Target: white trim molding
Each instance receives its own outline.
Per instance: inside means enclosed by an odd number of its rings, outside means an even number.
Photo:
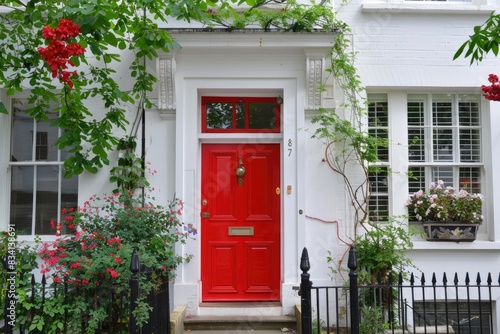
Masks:
[[[321,87],[323,84],[324,60],[324,57],[307,57],[307,70],[306,68],[307,78],[306,86],[307,90],[306,99],[306,103],[305,110],[317,110],[322,106],[321,99]]]
[[[160,113],[161,119],[171,119],[175,118],[176,110],[175,87],[175,59],[174,55],[161,55],[158,59],[158,74],[159,84],[158,107]]]

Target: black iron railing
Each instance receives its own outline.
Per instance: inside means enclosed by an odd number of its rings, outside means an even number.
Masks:
[[[440,282],[434,273],[429,283],[423,274],[418,275],[410,274],[379,278],[375,284],[365,285],[358,285],[357,274],[357,263],[355,249],[351,248],[348,261],[349,275],[349,284],[341,286],[314,286],[310,280],[308,272],[310,268],[307,251],[304,247],[301,260],[302,277],[300,290],[302,313],[302,334],[339,333],[420,333],[477,333],[486,334],[495,332],[494,327],[500,319],[495,320],[494,301],[500,297],[500,274],[497,282],[493,282],[489,273],[484,283],[479,273],[474,283],[469,278],[469,274],[466,274],[464,281],[460,282],[456,273],[453,282],[449,282],[445,273]]]

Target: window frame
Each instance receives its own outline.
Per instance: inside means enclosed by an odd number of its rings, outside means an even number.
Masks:
[[[391,206],[390,189],[391,185],[390,168],[391,163],[390,154],[390,142],[391,138],[390,121],[390,112],[389,107],[388,94],[368,93],[367,96],[367,115],[368,119],[367,124],[368,134],[372,130],[377,134],[381,131],[385,130],[387,135],[386,138],[388,144],[386,148],[384,148],[384,158],[381,159],[378,151],[379,162],[370,163],[369,170],[368,181],[370,184],[370,198],[368,204],[368,213],[370,221],[377,222],[387,222],[391,214]],[[377,121],[374,127],[370,119],[370,108],[372,103],[379,104],[385,104],[385,108],[387,109],[386,121],[381,126]],[[379,186],[373,186],[372,181],[380,182],[379,178],[381,175],[386,178],[386,191],[379,191]],[[384,200],[387,208],[383,210],[379,209]],[[376,216],[371,216],[375,208]],[[381,174],[378,170],[384,170],[385,172]],[[379,216],[378,212],[383,212],[385,213]],[[372,219],[372,217],[377,217],[376,219]],[[374,169],[374,171],[370,171],[370,169]],[[384,215],[387,211],[387,216]]]
[[[445,185],[460,189],[461,183],[461,169],[468,168],[476,168],[479,172],[479,177],[482,184],[484,179],[484,119],[481,110],[482,106],[480,94],[449,93],[443,94],[434,92],[424,94],[414,93],[407,93],[407,108],[406,112],[408,116],[408,106],[410,102],[423,102],[424,124],[419,126],[409,124],[408,119],[406,125],[408,152],[408,171],[419,168],[424,169],[423,177],[425,181],[419,182],[419,186],[424,190],[428,189],[430,182],[436,182],[443,177],[433,175],[440,169],[445,173],[445,169],[451,169],[452,173],[452,184],[445,181]],[[480,161],[475,162],[465,161],[461,162],[460,134],[460,130],[470,129],[479,130],[479,149]],[[459,116],[459,100],[461,96],[465,97],[472,96],[477,104],[479,120],[477,125],[460,125]],[[452,138],[452,149],[451,160],[439,159],[439,155],[435,153],[435,130],[446,129],[451,130]],[[452,125],[446,125],[435,124],[434,113],[434,101],[444,101],[438,98],[445,95],[451,96],[452,112]],[[424,130],[424,143],[423,147],[424,153],[423,161],[410,160],[410,128],[420,128]],[[416,188],[409,185],[408,192],[410,195]],[[481,188],[479,192],[483,193],[485,191]],[[409,179],[409,183],[413,182]]]
[[[409,95],[420,95],[427,96],[435,94],[446,94],[459,95],[468,94],[477,97],[478,106],[481,117],[481,139],[480,148],[482,157],[481,162],[475,163],[465,162],[456,164],[459,166],[468,166],[479,167],[482,182],[481,192],[486,198],[492,190],[485,174],[485,168],[491,162],[487,153],[490,148],[489,140],[490,136],[488,125],[490,107],[488,102],[473,90],[459,89],[450,90],[416,89],[403,88],[390,90],[368,89],[366,97],[368,102],[378,94],[385,94],[388,100],[389,116],[389,151],[390,167],[388,180],[389,188],[389,215],[393,217],[407,217],[408,211],[406,207],[406,200],[409,194],[409,187],[412,181],[408,178],[408,171],[411,166],[408,153],[409,135],[407,112]],[[488,202],[484,202],[483,214],[487,223],[491,208]],[[484,240],[491,231],[488,227],[480,229],[481,238],[478,234],[478,240]],[[430,171],[432,163],[420,162],[419,165]],[[427,190],[430,184],[423,184],[420,189]],[[431,178],[430,173],[423,182],[430,182]],[[446,166],[446,163],[434,163],[434,165]],[[413,221],[408,222],[413,225]]]
[[[61,221],[62,200],[65,194],[63,187],[65,182],[75,182],[76,192],[70,196],[77,195],[74,201],[75,209],[78,204],[78,176],[74,176],[75,180],[66,181],[63,174],[64,161],[62,155],[62,151],[57,148],[54,148],[56,156],[54,160],[50,160],[49,156],[45,159],[38,159],[38,149],[40,146],[37,141],[40,128],[40,121],[37,121],[30,115],[31,128],[27,131],[31,132],[31,158],[17,161],[13,161],[14,147],[15,143],[14,140],[14,115],[17,102],[23,103],[28,106],[27,96],[22,95],[12,97],[9,101],[10,102],[9,123],[9,130],[6,137],[9,144],[6,151],[8,155],[6,160],[8,169],[7,178],[7,218],[10,226],[14,227],[20,237],[28,238],[32,238],[36,235],[40,235],[46,237],[55,235],[56,231],[55,229],[39,227],[42,222],[38,222],[38,216],[43,214],[40,206],[43,205],[39,200],[40,182],[44,182],[43,175],[39,175],[40,170],[50,168],[55,169],[56,176],[53,181],[48,181],[57,183],[57,190],[52,192],[56,192],[57,198],[56,212],[52,218],[44,223],[50,223],[50,220],[57,222]],[[29,176],[31,179],[31,202],[30,206],[31,224],[30,229],[21,234],[22,230],[13,221],[13,206],[17,205],[13,201],[13,197],[14,187],[13,188],[14,169],[21,168],[32,167],[32,171]],[[57,128],[56,141],[61,133],[61,129]],[[50,233],[38,233],[45,230],[50,230]],[[50,143],[50,138],[46,146],[48,150]],[[47,126],[51,126],[50,122],[45,122]]]
[[[203,96],[201,106],[202,110],[201,117],[201,132],[204,133],[281,133],[282,126],[281,123],[281,105],[276,97],[249,97],[227,96]],[[267,128],[259,129],[249,128],[249,119],[248,112],[245,113],[245,128],[238,128],[234,127],[225,129],[223,128],[208,128],[207,112],[207,103],[229,103],[233,104],[233,116],[236,117],[235,107],[237,103],[244,103],[246,107],[251,103],[275,103],[276,108],[275,113],[275,128],[271,129]],[[232,122],[233,126],[236,121],[235,117]],[[249,111],[249,108],[244,109]]]

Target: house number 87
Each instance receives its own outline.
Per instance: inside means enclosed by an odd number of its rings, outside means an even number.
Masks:
[[[289,139],[288,142],[288,156],[291,156],[292,150],[293,150],[292,147],[293,146],[292,139]]]

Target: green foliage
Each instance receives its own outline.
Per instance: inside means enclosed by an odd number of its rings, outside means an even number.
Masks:
[[[257,26],[267,31],[273,30],[297,32],[309,32],[319,30],[332,31],[335,27],[335,22],[332,8],[328,6],[316,5],[312,3],[308,5],[304,4],[299,4],[294,0],[283,1],[283,5],[276,7],[263,7],[273,1],[259,1],[248,10],[236,10],[233,8],[221,6],[218,10],[213,10],[209,11],[209,18],[213,21],[211,25],[217,24],[232,29],[242,29],[249,26]]]
[[[407,226],[396,220],[387,223],[379,224],[373,226],[363,235],[357,236],[353,243],[357,253],[360,283],[374,284],[381,280],[385,282],[390,272],[396,278],[399,273],[412,266],[411,260],[405,256],[407,251],[413,247],[411,236],[416,234],[411,226]]]
[[[133,253],[137,250],[142,267],[141,272],[150,272],[150,276],[140,275],[141,293],[135,315],[138,323],[143,324],[147,321],[150,308],[145,299],[149,292],[160,288],[163,278],[172,280],[176,267],[184,261],[189,261],[192,256],[175,254],[174,246],[185,241],[196,234],[196,230],[191,226],[185,226],[180,220],[183,203],[177,199],[165,207],[153,203],[154,199],[137,197],[128,193],[121,194],[116,193],[102,198],[93,197],[77,211],[62,212],[67,216],[56,226],[56,241],[40,244],[39,253],[42,259],[41,272],[50,276],[53,282],[60,285],[65,281],[71,293],[66,302],[62,303],[57,295],[51,296],[50,303],[43,304],[43,315],[57,316],[67,311],[71,320],[70,325],[74,327],[76,332],[81,332],[81,314],[89,315],[85,333],[93,333],[104,320],[111,321],[107,317],[111,308],[115,314],[121,314],[128,308],[129,297],[121,299],[117,296],[129,296],[131,272],[130,265]],[[43,319],[24,319],[33,326],[40,324]],[[98,303],[89,303],[88,295],[96,295]],[[40,306],[39,302],[34,302],[34,307]],[[65,230],[69,233],[61,236]],[[26,308],[31,307],[25,303]]]
[[[384,330],[398,326],[397,320],[389,314],[396,307],[395,302],[398,298],[397,290],[385,285],[397,284],[400,273],[405,277],[406,270],[413,266],[411,259],[407,258],[405,253],[413,247],[411,236],[417,233],[411,226],[406,226],[401,222],[394,219],[391,222],[372,226],[363,236],[357,236],[353,244],[356,250],[358,263],[358,285],[363,286],[372,286],[372,288],[360,288],[359,293],[360,308],[362,320],[360,324],[360,333],[384,333]],[[387,322],[392,319],[393,323]]]
[[[150,198],[146,197],[144,205],[142,196],[116,193],[102,198],[93,196],[77,211],[62,212],[66,215],[65,220],[57,224],[56,237],[65,230],[71,233],[57,238],[55,243],[44,243],[40,251],[43,260],[42,271],[46,273],[51,272],[62,280],[66,277],[75,280],[75,284],[85,279],[84,285],[96,286],[111,278],[114,283],[121,282],[126,286],[130,277],[129,265],[133,251],[138,250],[142,263],[150,269],[170,275],[179,263],[190,258],[174,254],[174,244],[185,243],[186,239],[196,232],[191,226],[184,226],[178,218],[182,213],[183,202],[175,200],[166,207],[154,204]]]
[[[414,246],[410,238],[419,233],[416,229],[403,223],[402,221],[392,217],[389,222],[385,223],[374,224],[362,235],[357,235],[353,241],[353,245],[356,251],[358,267],[358,281],[360,285],[365,284],[376,284],[386,281],[391,272],[395,280],[399,273],[403,273],[409,268],[413,267],[412,260],[406,257],[407,252]],[[336,274],[343,270],[340,263],[334,263],[335,259],[329,251],[327,258],[327,262],[333,266],[330,269],[332,274]]]
[[[117,188],[112,192],[129,193],[134,193],[136,189],[149,186],[149,183],[145,177],[144,174],[143,160],[136,156],[135,152],[137,144],[135,137],[121,138],[116,148],[122,153],[118,161],[118,164],[109,172],[111,173],[110,182],[117,184]]]
[[[56,226],[56,241],[41,243],[38,238],[36,247],[17,241],[14,230],[0,232],[0,255],[3,260],[8,255],[15,256],[15,269],[16,327],[22,326],[30,332],[49,334],[76,333],[95,333],[99,326],[110,326],[128,317],[130,298],[130,264],[133,251],[138,250],[141,265],[140,286],[141,290],[135,313],[138,325],[146,323],[151,306],[144,300],[150,291],[158,291],[165,286],[165,282],[173,278],[175,268],[183,261],[188,261],[192,256],[175,254],[173,245],[184,242],[197,233],[191,225],[185,226],[180,220],[183,203],[177,199],[165,207],[153,204],[149,198],[145,201],[140,197],[116,194],[102,199],[94,198],[86,202],[80,211],[64,211],[65,219]],[[4,306],[6,293],[9,288],[6,267],[0,266],[0,302]],[[47,277],[47,281],[32,283],[32,272],[38,268],[38,254],[42,258],[41,273]],[[0,319],[5,320],[5,308],[0,307]],[[114,319],[109,319],[110,309]]]
[[[386,330],[390,329],[389,325],[383,321],[383,315],[384,309],[379,306],[370,306],[364,305],[360,307],[360,311],[362,320],[360,324],[359,330],[361,334],[385,333]]]
[[[60,106],[54,111],[60,113],[60,117],[52,124],[63,129],[62,135],[56,143],[59,148],[68,148],[70,154],[64,165],[66,178],[86,171],[94,173],[103,166],[109,164],[108,153],[121,141],[116,136],[117,130],[126,131],[128,125],[126,105],[140,104],[136,110],[142,110],[142,106],[151,107],[152,103],[146,94],[152,91],[156,80],[155,74],[148,71],[144,63],[145,59],[154,59],[160,50],[166,52],[178,47],[167,31],[159,28],[157,22],[168,22],[172,17],[178,20],[202,22],[207,27],[223,26],[231,28],[242,28],[257,25],[265,29],[278,29],[284,31],[312,31],[316,29],[332,30],[334,26],[332,8],[320,5],[299,5],[294,0],[282,2],[277,10],[270,10],[265,6],[274,2],[267,0],[192,0],[172,1],[150,0],[116,2],[112,0],[30,0],[25,3],[14,0],[0,3],[11,10],[0,15],[0,47],[3,51],[0,60],[0,87],[4,87],[9,96],[22,91],[30,91],[30,102],[36,106],[27,111],[37,119],[45,119],[51,102],[59,102]],[[42,26],[56,26],[60,18],[70,19],[82,29],[76,41],[87,50],[86,54],[71,59],[78,71],[78,77],[72,76],[73,88],[53,80],[51,70],[44,62],[36,49],[46,43],[41,33]],[[121,86],[112,67],[121,61],[121,52],[134,52],[133,60],[121,68],[129,68],[129,73],[120,72],[120,77],[131,77],[132,89]],[[88,108],[88,99],[97,99],[103,106],[102,115]],[[0,102],[0,112],[7,113],[4,103]],[[240,6],[237,11],[233,6]]]
[[[9,287],[7,279],[8,272],[7,267],[3,265],[8,256],[12,256],[16,259],[13,265],[16,278],[16,284],[18,284],[22,277],[28,277],[30,272],[37,267],[37,257],[34,248],[25,242],[17,240],[17,235],[13,229],[9,229],[8,231],[0,231],[0,258],[2,261],[2,265],[0,265],[0,306],[0,319],[5,319],[5,309],[4,309],[6,293],[8,291]],[[13,258],[9,257],[9,261]]]
[[[65,304],[63,291],[59,290],[55,295],[52,290],[50,293],[47,285],[45,288],[45,297],[43,297],[43,285],[37,282],[33,288],[31,284],[31,275],[26,275],[18,284],[18,292],[16,325],[25,327],[30,332],[62,334],[65,323],[65,314],[70,310],[71,305]]]
[[[492,12],[491,16],[480,26],[475,26],[473,30],[473,34],[469,36],[469,39],[461,45],[455,54],[453,60],[458,59],[463,53],[465,58],[470,57],[470,63],[481,62],[486,54],[490,52],[497,56],[499,51],[500,35],[500,14]]]

